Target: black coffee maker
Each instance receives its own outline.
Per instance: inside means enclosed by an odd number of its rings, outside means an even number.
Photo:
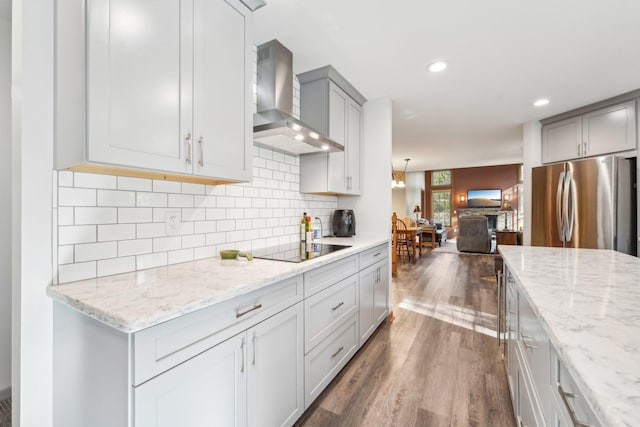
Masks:
[[[356,235],[356,222],[355,215],[353,210],[335,210],[333,217],[333,232],[334,236],[339,237],[350,237]]]

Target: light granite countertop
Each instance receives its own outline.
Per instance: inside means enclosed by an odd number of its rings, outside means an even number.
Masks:
[[[352,238],[324,238],[321,242],[351,247],[326,255],[299,263],[255,259],[251,261],[241,258],[234,260],[223,260],[217,257],[99,278],[47,287],[47,294],[53,298],[126,333],[132,333],[194,311],[247,293],[376,246],[387,243],[389,239]]]
[[[572,249],[519,246],[500,246],[500,251],[508,267],[515,277],[518,286],[540,319],[553,345],[589,403],[606,426],[637,426],[640,419],[640,259],[610,250]]]

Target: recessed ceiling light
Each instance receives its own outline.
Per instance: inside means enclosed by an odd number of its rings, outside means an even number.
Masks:
[[[546,105],[549,103],[549,100],[544,98],[536,100],[533,104],[534,106],[538,107]]]
[[[447,68],[447,62],[442,60],[440,60],[432,63],[428,65],[428,69],[430,72],[434,72],[434,73],[442,71]]]

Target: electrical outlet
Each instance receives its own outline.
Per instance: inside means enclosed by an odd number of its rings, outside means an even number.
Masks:
[[[173,236],[179,234],[179,231],[181,223],[181,212],[178,210],[166,210],[165,213],[165,232],[167,236]]]

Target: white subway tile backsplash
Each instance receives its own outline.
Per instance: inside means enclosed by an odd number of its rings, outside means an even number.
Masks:
[[[205,246],[206,242],[206,238],[205,234],[195,234],[189,235],[182,236],[182,248],[192,248],[196,247]]]
[[[182,183],[181,192],[184,194],[201,195],[205,194],[205,185],[203,184],[189,183]]]
[[[98,241],[111,241],[128,240],[136,238],[136,224],[119,224],[117,225],[98,225]]]
[[[87,188],[104,189],[116,189],[117,178],[116,176],[91,173],[76,172],[74,176],[74,186],[77,187]]]
[[[130,191],[108,190],[98,190],[98,206],[126,207],[132,207],[136,206],[135,192]]]
[[[98,277],[135,271],[136,267],[135,258],[133,255],[128,257],[117,258],[101,260],[97,262],[97,273]]]
[[[194,208],[194,196],[189,194],[168,194],[168,207],[173,208],[179,207],[182,208]]]
[[[118,241],[118,257],[127,257],[133,255],[137,255],[151,253],[153,250],[153,239],[149,238],[150,239],[142,239],[124,240]]]
[[[73,187],[73,181],[74,173],[70,171],[58,171],[58,185],[61,187]]]
[[[193,261],[194,259],[194,248],[188,248],[186,249],[176,250],[168,252],[168,264],[172,264],[184,262]]]
[[[162,237],[153,239],[153,252],[165,252],[170,250],[181,249],[182,238],[179,236],[171,236],[169,237]]]
[[[167,203],[168,195],[165,193],[159,193],[138,192],[136,195],[136,206],[141,207],[167,207]],[[163,180],[158,182],[164,182]],[[156,180],[153,184],[155,185]]]
[[[83,225],[81,226],[58,226],[58,245],[64,245],[80,243],[96,242],[96,225]]]
[[[58,206],[96,206],[96,189],[91,189],[60,187],[58,190]]]
[[[204,221],[206,218],[206,209],[202,208],[183,208],[181,215],[183,221]]]
[[[194,198],[194,205],[199,208],[216,207],[216,196],[200,196],[196,195]]]
[[[61,207],[57,209],[58,215],[58,225],[74,225],[74,208],[72,207]]]
[[[215,232],[216,230],[216,221],[198,221],[194,223],[194,232],[197,233],[208,233]]]
[[[165,224],[164,221],[161,223],[152,223],[136,224],[136,235],[138,239],[143,238],[163,237],[166,236]]]
[[[96,224],[110,224],[117,223],[117,208],[97,207],[75,207],[75,225]]]
[[[58,264],[70,264],[74,262],[74,245],[62,245],[58,247]]]
[[[155,253],[136,256],[136,270],[140,270],[162,266],[167,265],[167,252],[159,252]]]
[[[75,262],[80,262],[97,260],[117,257],[117,242],[114,241],[110,242],[81,244],[75,244]]]
[[[150,179],[139,178],[127,177],[118,176],[117,185],[117,189],[119,190],[140,191],[144,191],[148,192],[152,191],[152,180]]]
[[[153,180],[153,192],[164,193],[181,193],[182,189],[180,182],[172,181],[157,180]]]
[[[153,208],[117,208],[117,223],[144,223],[153,221]]]
[[[60,283],[65,283],[75,281],[88,279],[96,277],[96,261],[89,261],[91,262],[86,262],[70,264],[60,265],[58,269],[58,278]]]
[[[218,255],[219,249],[234,248],[249,250],[297,240],[302,212],[307,212],[313,217],[320,216],[325,224],[324,233],[330,234],[331,213],[337,208],[337,197],[299,194],[299,158],[263,147],[255,147],[253,161],[256,174],[250,183],[216,186],[139,178],[119,177],[63,171],[56,171],[58,200],[54,200],[52,220],[59,237],[53,256],[56,264],[53,284],[160,266]],[[165,216],[168,210],[179,212],[180,224],[176,236],[166,236]]]

